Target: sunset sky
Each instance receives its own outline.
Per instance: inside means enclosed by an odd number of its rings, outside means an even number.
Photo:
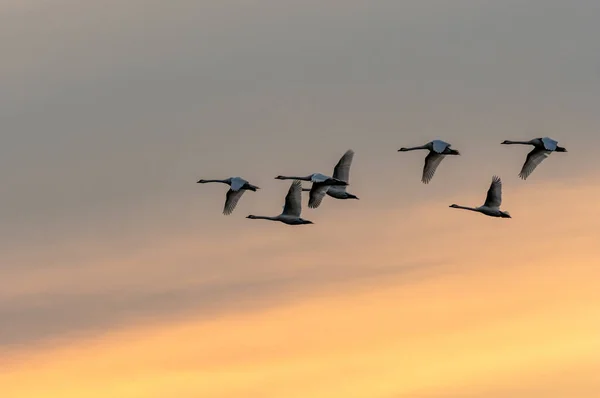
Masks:
[[[241,398],[599,398],[600,394],[600,165],[596,147],[600,144],[600,2],[593,0],[371,0],[218,0],[0,0],[0,121],[0,397],[5,398]],[[274,180],[275,175],[331,174],[340,156],[349,148],[356,150],[349,188],[361,201],[325,200],[316,211],[304,205],[302,216],[316,224],[296,227],[245,219],[247,214],[278,215],[291,182]],[[555,137],[569,152],[552,154],[525,182],[517,177],[529,148],[499,145],[505,139],[524,140],[542,136]],[[430,185],[420,183],[424,152],[397,153],[401,146],[418,146],[437,137],[451,143],[463,156],[444,159]],[[451,204],[481,206],[494,173],[504,180],[503,206],[514,218],[501,220],[447,207]],[[238,175],[263,189],[246,193],[231,216],[221,215],[226,186],[195,184],[199,178],[225,178]]]

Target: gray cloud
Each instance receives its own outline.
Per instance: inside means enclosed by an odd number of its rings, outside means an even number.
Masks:
[[[187,315],[199,320],[212,318],[223,312],[238,312],[270,306],[287,301],[303,300],[325,292],[336,285],[359,280],[364,287],[377,285],[382,277],[411,273],[411,282],[428,269],[438,269],[444,262],[415,262],[409,265],[379,267],[373,264],[331,264],[315,264],[301,269],[285,270],[286,264],[283,260],[278,271],[261,272],[255,277],[232,278],[225,282],[213,282],[209,284],[195,281],[188,286],[179,286],[163,288],[157,287],[150,289],[145,285],[135,289],[135,284],[126,289],[107,290],[100,293],[55,293],[30,295],[16,303],[10,301],[0,302],[0,314],[4,325],[0,332],[0,346],[16,346],[57,339],[67,339],[78,336],[98,334],[115,327],[159,319],[176,319]]]

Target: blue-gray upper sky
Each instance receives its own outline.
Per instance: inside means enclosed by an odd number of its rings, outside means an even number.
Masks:
[[[503,140],[552,136],[569,149],[568,157],[551,157],[527,182],[589,175],[599,168],[592,143],[600,143],[597,131],[600,121],[600,1],[516,0],[309,1],[63,0],[14,0],[14,4],[0,4],[0,118],[2,125],[0,156],[0,291],[19,284],[27,271],[52,273],[62,269],[67,284],[78,287],[81,269],[143,252],[158,239],[192,234],[217,241],[237,240],[251,229],[263,231],[271,226],[251,224],[242,218],[248,213],[277,215],[289,184],[272,180],[278,174],[330,173],[339,156],[349,147],[357,151],[350,181],[364,213],[385,206],[411,205],[426,199],[446,207],[447,197],[463,191],[482,196],[492,174],[501,174],[509,186],[514,184],[527,151],[498,145]],[[0,317],[11,317],[11,330],[0,334],[0,341],[16,341],[27,329],[35,339],[62,328],[117,319],[121,310],[157,307],[174,299],[169,311],[190,301],[185,292],[144,293],[128,290],[126,296],[110,290],[90,293],[92,305],[82,300],[83,310],[68,295],[47,297],[43,285],[29,297],[0,296]],[[435,138],[446,139],[464,154],[460,159],[446,160],[427,189],[419,183],[423,155],[396,153],[400,146],[418,145]],[[197,178],[223,178],[239,174],[264,189],[244,197],[231,217],[220,215],[225,187],[194,185]],[[235,281],[228,287],[238,295],[256,290],[256,282]],[[185,269],[199,279],[208,267],[187,265]],[[176,272],[179,265],[165,260],[164,266]],[[312,211],[312,219],[328,217]],[[89,313],[94,304],[102,314]],[[130,277],[144,270],[143,263]]]

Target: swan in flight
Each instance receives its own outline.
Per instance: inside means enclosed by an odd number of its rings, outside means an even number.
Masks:
[[[434,140],[424,145],[415,147],[407,148],[403,147],[397,151],[401,152],[426,149],[429,150],[429,154],[426,156],[422,176],[422,183],[428,184],[433,177],[437,168],[446,155],[460,155],[459,151],[450,148],[451,144],[445,142],[440,140]]]
[[[248,215],[247,218],[252,219],[261,219],[275,221],[279,221],[288,225],[292,225],[313,224],[313,222],[300,217],[301,211],[301,191],[302,189],[300,180],[295,180],[291,185],[285,198],[285,203],[283,208],[283,212],[279,215],[274,217],[262,216]]]
[[[497,176],[493,176],[491,185],[487,193],[487,196],[484,205],[476,208],[461,206],[453,204],[448,207],[469,210],[479,212],[485,215],[493,217],[512,218],[508,212],[500,210],[502,199],[502,184],[501,179]]]
[[[326,192],[329,186],[348,186],[347,182],[336,178],[330,177],[320,173],[315,173],[305,177],[292,177],[280,175],[274,178],[284,180],[289,179],[313,182],[310,191],[309,202],[308,207],[313,208],[318,207]]]
[[[248,190],[255,192],[260,188],[251,184],[243,178],[237,177],[233,177],[222,180],[216,180],[218,179],[208,180],[202,179],[196,182],[199,183],[214,183],[212,182],[228,184],[230,188],[227,192],[226,199],[223,211],[223,215],[230,215],[235,208],[239,200],[242,196],[245,191]]]
[[[310,191],[309,208],[317,208],[326,194],[337,199],[359,199],[358,197],[346,191],[346,186],[336,185],[319,185],[315,186],[314,182],[312,188],[303,188],[302,191]],[[349,183],[349,176],[351,164],[354,156],[354,151],[350,149],[342,156],[334,168],[333,177],[335,179]]]
[[[536,138],[529,141],[517,141],[505,140],[500,144],[509,145],[519,144],[524,145],[531,145],[535,147],[528,155],[519,175],[521,179],[526,180],[529,175],[534,171],[537,166],[553,152],[568,152],[565,148],[558,146],[558,142],[548,137],[541,138]]]

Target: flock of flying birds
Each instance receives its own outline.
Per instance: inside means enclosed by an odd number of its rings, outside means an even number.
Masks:
[[[275,179],[284,180],[294,180],[285,198],[285,202],[282,213],[276,216],[264,216],[248,215],[248,219],[261,219],[281,222],[288,225],[314,224],[311,221],[301,218],[301,191],[309,191],[309,208],[318,208],[326,195],[336,199],[360,199],[355,195],[347,192],[350,168],[354,155],[354,150],[348,150],[341,158],[334,169],[332,177],[320,173],[316,173],[303,177],[278,175]],[[524,181],[535,169],[539,164],[553,152],[568,152],[565,148],[558,146],[558,142],[548,137],[533,139],[529,141],[513,141],[507,140],[501,143],[509,146],[515,144],[526,145],[531,145],[535,148],[529,152],[519,175]],[[422,174],[422,182],[426,184],[430,182],[433,177],[438,166],[447,155],[460,155],[459,151],[452,149],[449,143],[439,140],[434,140],[424,145],[410,148],[400,148],[398,152],[403,152],[415,150],[428,150],[430,154],[426,156]],[[500,209],[502,198],[502,183],[500,177],[494,176],[484,204],[478,207],[469,207],[453,204],[449,207],[478,212],[491,217],[511,218],[509,213]],[[209,180],[201,179],[197,183],[209,183],[214,182],[227,184],[231,188],[227,191],[223,214],[228,215],[232,213],[243,194],[247,190],[255,192],[260,188],[239,177],[232,177],[222,180]],[[307,181],[312,183],[311,188],[302,188],[301,181]]]

